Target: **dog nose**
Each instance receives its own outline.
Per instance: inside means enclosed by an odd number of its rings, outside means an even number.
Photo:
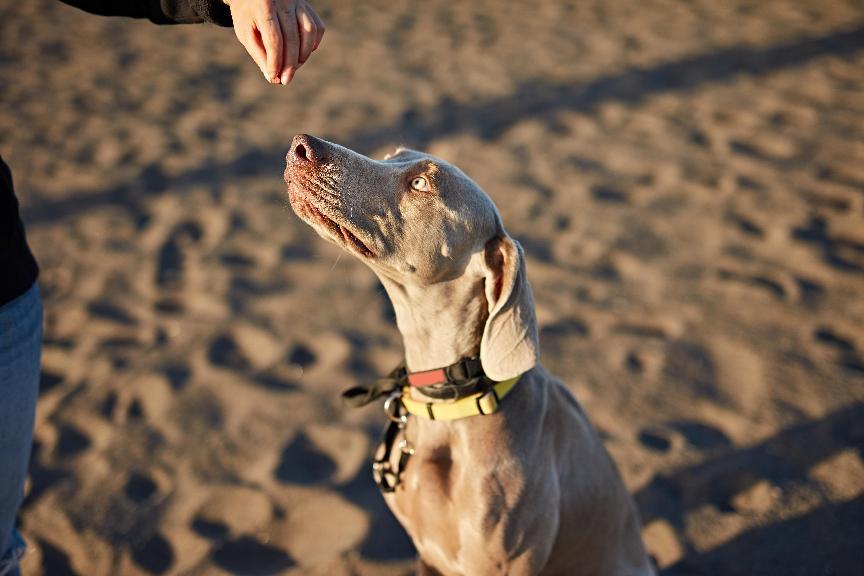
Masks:
[[[326,151],[324,142],[312,136],[305,134],[298,134],[293,138],[291,148],[290,155],[295,162],[302,163],[308,162],[313,163],[319,163],[325,161]]]

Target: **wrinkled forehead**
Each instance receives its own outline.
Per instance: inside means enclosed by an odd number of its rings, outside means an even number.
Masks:
[[[454,166],[439,158],[427,153],[405,148],[398,148],[397,150],[385,156],[384,163],[396,167],[407,168],[416,167],[420,168],[427,167],[439,171],[447,172],[455,174],[457,173],[467,179],[465,175]]]
[[[419,175],[431,175],[438,185],[453,189],[470,190],[484,196],[485,194],[468,176],[455,166],[441,159],[430,154],[406,148],[399,148],[384,158],[384,163],[396,169],[411,172],[415,172]]]
[[[410,149],[408,148],[400,147],[390,153],[386,154],[384,161],[390,163],[396,164],[434,158],[429,154]]]
[[[500,227],[500,216],[494,202],[476,183],[457,167],[433,155],[405,148],[400,148],[385,158],[384,163],[400,173],[412,176],[423,176],[428,178],[435,188],[437,197],[443,205],[447,207],[452,215],[462,220],[469,220],[473,227],[488,228],[491,234]]]

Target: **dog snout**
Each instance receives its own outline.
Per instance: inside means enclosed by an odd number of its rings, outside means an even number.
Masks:
[[[312,164],[318,164],[326,161],[326,147],[324,142],[312,136],[305,134],[299,134],[294,136],[288,156],[288,160],[301,164],[309,163]]]

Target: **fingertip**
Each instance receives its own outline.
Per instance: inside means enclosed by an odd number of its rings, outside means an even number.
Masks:
[[[295,74],[296,70],[295,68],[287,68],[283,73],[281,77],[281,85],[288,85],[292,80]]]

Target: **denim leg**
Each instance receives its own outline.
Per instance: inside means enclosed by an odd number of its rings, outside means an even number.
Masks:
[[[35,284],[24,294],[0,307],[0,576],[17,575],[17,563],[24,550],[24,543],[15,529],[15,518],[22,500],[30,453],[39,380],[42,330],[42,307],[38,288]]]

